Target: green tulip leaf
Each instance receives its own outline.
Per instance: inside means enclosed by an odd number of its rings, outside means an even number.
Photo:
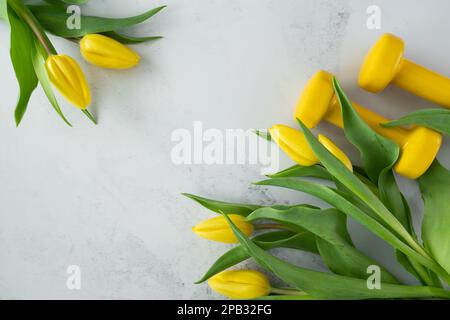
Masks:
[[[373,193],[371,189],[359,179],[338,159],[332,154],[315,138],[307,127],[300,121],[298,121],[303,131],[308,142],[316,155],[322,164],[335,179],[347,189],[358,197],[379,216],[381,220],[391,227],[397,232],[398,231],[407,238],[409,235],[400,223],[384,205],[377,196]]]
[[[253,239],[258,246],[265,250],[268,250],[276,248],[286,248],[295,249],[318,254],[315,235],[305,230],[298,233],[287,231],[279,231],[271,232],[256,236]],[[207,280],[216,274],[225,270],[241,262],[246,260],[250,257],[246,250],[240,245],[238,245],[225,253],[220,257],[216,261],[197,283],[201,283]]]
[[[260,137],[270,142],[272,142],[272,138],[269,132],[267,131],[259,130],[255,130],[255,134]]]
[[[411,214],[408,205],[398,187],[391,169],[399,155],[399,147],[393,142],[383,137],[377,133],[364,122],[353,108],[349,100],[343,91],[336,79],[333,79],[333,84],[341,105],[345,133],[348,139],[359,149],[364,167],[373,182],[378,185],[379,195],[381,201],[397,219],[414,239],[417,239],[413,226]],[[429,272],[409,258],[402,256],[402,252],[397,252],[398,261],[408,270],[417,268],[422,276],[417,278],[424,283],[431,283],[435,284],[428,275]],[[415,275],[419,274],[416,272],[411,272]]]
[[[164,38],[161,36],[154,36],[140,37],[136,37],[120,34],[114,31],[110,31],[108,32],[103,32],[102,34],[109,37],[114,39],[122,43],[123,44],[135,44],[152,41],[158,40]]]
[[[433,164],[423,176],[418,179],[424,203],[424,216],[422,224],[422,236],[425,246],[436,260],[446,271],[450,273],[450,208],[448,198],[450,194],[450,171],[442,166],[436,159]]]
[[[53,6],[63,6],[68,5],[62,0],[42,0],[45,2]]]
[[[62,0],[64,3],[69,4],[79,4],[79,5],[88,3],[89,0]]]
[[[394,248],[404,253],[409,257],[415,260],[442,275],[448,280],[449,278],[445,271],[437,265],[432,259],[417,252],[413,249],[389,229],[366,213],[342,196],[335,190],[327,186],[297,178],[276,178],[258,182],[257,185],[276,186],[290,189],[310,194],[328,203],[340,211],[350,216],[376,235],[384,240]]]
[[[410,286],[382,283],[380,289],[369,290],[366,280],[316,271],[296,266],[271,255],[257,245],[243,234],[226,215],[224,215],[242,246],[255,260],[262,267],[271,272],[290,286],[303,291],[316,298],[329,299],[377,299],[400,298],[418,298],[433,297],[450,299],[450,292],[443,289],[423,286]]]
[[[333,78],[333,85],[337,96],[341,106],[345,134],[347,138],[360,152],[363,166],[371,180],[377,185],[379,177],[384,169],[393,167],[399,155],[399,146],[392,141],[379,135],[364,122],[353,108],[351,103],[340,86],[336,78]]]
[[[402,193],[400,192],[393,173],[391,169],[385,169],[380,176],[379,182],[380,198],[386,206],[396,217],[405,228],[413,237],[415,239],[417,239],[413,224],[411,212],[408,204]],[[401,252],[397,251],[396,253],[397,261],[409,272],[414,276],[423,284],[438,286],[440,286],[439,282],[435,281],[431,271],[425,268],[410,258],[406,256]]]
[[[368,257],[357,249],[354,246],[347,230],[347,220],[344,214],[335,209],[330,209],[322,210],[303,207],[293,207],[286,210],[278,210],[270,207],[258,209],[247,217],[248,221],[253,222],[259,220],[271,220],[287,226],[291,229],[295,231],[307,230],[317,236],[317,247],[322,258],[332,272],[338,274],[363,279],[367,279],[367,268],[372,265],[376,265],[381,266],[376,261]],[[382,266],[381,281],[389,283],[398,283],[397,279]]]
[[[262,207],[258,205],[246,204],[232,203],[215,200],[205,198],[187,193],[183,193],[183,195],[195,201],[206,208],[217,213],[235,214],[243,216],[247,216],[255,210]]]
[[[8,20],[8,13],[7,4],[7,0],[0,0],[0,19],[4,20]]]
[[[41,5],[30,5],[29,8],[43,27],[48,31],[58,36],[68,38],[77,38],[92,33],[99,33],[113,31],[117,31],[143,22],[152,17],[166,7],[162,6],[150,10],[142,14],[135,16],[124,18],[109,18],[93,16],[85,16],[81,15],[80,20],[80,28],[69,29],[67,26],[67,20],[69,17],[65,9],[57,6]]]
[[[69,4],[75,4],[80,5],[85,4],[90,0],[45,0],[43,1],[53,5],[65,6]]]
[[[291,167],[279,172],[275,174],[267,175],[272,178],[291,177],[308,177],[321,179],[328,180],[332,180],[332,176],[329,174],[325,168],[319,165],[315,165],[307,167],[302,166],[298,165],[295,165]]]
[[[389,236],[390,240],[388,241],[394,248],[398,249],[413,259],[436,272],[450,283],[450,275],[438,265],[434,261],[425,250],[418,242],[386,207],[380,199],[372,192],[370,188],[355,176],[352,172],[347,169],[343,163],[332,154],[318,141],[307,127],[299,120],[300,127],[304,133],[307,140],[314,152],[324,167],[333,175],[335,179],[363,201],[375,213],[376,213],[383,223],[382,225],[377,221],[365,221],[361,213],[372,220],[374,220],[352,204],[351,212],[359,222],[364,223],[370,222],[371,226],[370,230],[381,236],[380,230],[385,235]],[[336,208],[347,214],[351,213],[336,206]],[[384,233],[389,230],[389,234]]]
[[[300,229],[296,232],[290,231],[274,231],[261,234],[253,238],[258,244],[262,246],[270,244],[274,246],[273,248],[278,247],[288,248],[292,249],[296,249],[307,252],[315,254],[319,254],[316,244],[314,235],[308,231],[304,229]]]
[[[89,111],[88,109],[81,109],[81,112],[92,122],[96,125],[97,125],[97,121],[94,117]]]
[[[44,0],[44,2],[46,2],[52,5],[57,6],[65,6],[72,4],[80,5],[85,4],[90,0]]]
[[[390,127],[403,126],[414,125],[418,125],[433,129],[447,135],[450,135],[450,110],[443,109],[424,109],[413,112],[397,120],[391,121],[387,123],[383,123],[382,126],[390,128]]]
[[[32,53],[34,49],[34,34],[28,25],[21,19],[20,19],[12,9],[8,9],[8,16],[11,29],[10,54],[12,63],[19,85],[19,98],[15,110],[15,120],[17,125],[19,125],[26,111],[29,100],[38,83],[38,79],[34,71],[32,60]]]
[[[54,95],[51,83],[46,70],[45,65],[45,61],[48,55],[47,54],[38,40],[34,38],[34,46],[32,52],[32,61],[35,72],[38,78],[40,84],[50,103],[54,109],[64,122],[70,126],[72,126],[70,122],[66,118],[63,113]]]
[[[382,221],[380,217],[363,201],[358,197],[349,191],[344,187],[340,187],[334,190],[337,194],[351,203],[373,219],[375,220],[388,229],[392,231],[387,224]]]
[[[393,172],[389,169],[382,171],[380,176],[379,183],[379,190],[380,198],[386,206],[396,217],[409,233],[415,237],[415,233],[414,229],[410,210],[408,205],[396,182]]]

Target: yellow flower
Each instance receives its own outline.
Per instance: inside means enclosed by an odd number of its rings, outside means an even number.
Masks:
[[[276,125],[269,129],[270,134],[273,139],[284,152],[294,161],[299,164],[303,166],[311,166],[318,163],[318,159],[309,145],[303,133],[288,126],[284,125]]]
[[[263,273],[253,270],[228,270],[217,274],[209,279],[208,282],[209,286],[215,291],[223,295],[232,299],[251,299],[269,295],[271,289],[270,284],[267,278]]]
[[[303,166],[310,166],[320,163],[306,139],[303,133],[288,126],[284,125],[276,125],[269,129],[272,138],[285,153],[295,162]],[[318,139],[326,149],[332,153],[337,158],[351,171],[353,170],[351,162],[344,152],[337,147],[331,140],[323,135],[319,134]]]
[[[72,58],[66,55],[50,55],[46,61],[46,68],[49,78],[53,84],[64,97],[75,106],[81,109],[86,109],[91,102],[90,90],[86,79],[78,63]]]
[[[80,51],[85,60],[94,65],[105,68],[116,69],[126,69],[131,68],[138,64],[140,58],[138,54],[123,44],[111,38],[98,34],[89,34],[84,36],[80,42]]]
[[[219,242],[230,243],[237,243],[238,241],[229,225],[226,220],[223,216],[217,216],[217,217],[206,220],[193,227],[191,230],[199,236],[206,239]],[[253,225],[247,221],[243,216],[233,214],[227,215],[233,223],[238,227],[240,231],[249,237],[253,232]]]
[[[328,151],[329,151],[337,158],[351,171],[353,171],[353,169],[352,164],[350,160],[343,151],[336,146],[330,139],[325,136],[319,133],[318,138],[319,142],[321,142],[325,147]]]

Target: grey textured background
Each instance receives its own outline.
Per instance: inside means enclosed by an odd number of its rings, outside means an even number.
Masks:
[[[158,4],[169,4],[168,8],[150,22],[131,29],[129,33],[165,35],[165,40],[134,47],[144,57],[138,68],[125,72],[102,70],[83,63],[75,44],[54,38],[55,47],[80,61],[90,81],[99,125],[94,127],[78,112],[61,99],[64,110],[76,127],[68,128],[56,116],[40,89],[35,92],[24,120],[19,128],[15,128],[12,114],[18,89],[9,58],[9,31],[5,23],[0,23],[0,68],[1,72],[0,87],[0,298],[137,298],[218,298],[206,286],[192,284],[228,246],[201,240],[189,230],[197,222],[213,215],[180,195],[182,191],[220,199],[271,204],[275,202],[317,202],[310,197],[285,191],[252,187],[249,182],[261,180],[258,166],[173,165],[170,159],[171,133],[178,128],[192,129],[193,120],[202,120],[205,128],[266,128],[276,123],[293,124],[292,112],[299,93],[309,77],[320,68],[335,72],[353,99],[389,117],[396,117],[431,104],[392,87],[376,96],[358,89],[356,83],[359,66],[367,50],[382,32],[392,32],[406,39],[407,57],[450,76],[450,41],[439,36],[449,33],[448,15],[450,5],[448,1],[414,1],[234,0],[148,1],[92,0],[85,12],[117,17],[139,13]],[[383,261],[404,281],[414,281],[397,266],[391,249],[350,221],[354,240],[362,250]],[[70,291],[66,287],[66,267],[72,264],[80,265],[82,272],[82,289]],[[421,201],[414,182],[399,179],[416,216],[420,218]],[[382,8],[382,30],[368,30],[366,8],[375,3]],[[316,256],[283,252],[283,255],[300,264],[326,270]],[[356,152],[348,145],[339,130],[324,125],[319,128],[354,156]],[[449,148],[447,140],[440,154],[440,161],[450,166]],[[291,164],[283,157],[283,167]]]

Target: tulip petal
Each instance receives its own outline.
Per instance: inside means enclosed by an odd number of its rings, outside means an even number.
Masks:
[[[52,55],[47,58],[46,64],[46,68],[50,79],[53,84],[64,97],[80,109],[85,109],[90,104],[91,100],[90,91],[85,77],[80,67],[76,61],[67,55]]]
[[[209,240],[226,243],[237,243],[237,239],[226,221],[222,216],[218,216],[201,222],[199,224],[192,228],[192,231],[201,237]],[[253,234],[253,225],[245,220],[245,218],[239,215],[231,214],[230,218],[238,227],[244,234],[249,235]]]
[[[321,134],[318,135],[318,139],[325,147],[325,148],[329,151],[337,158],[351,171],[353,171],[353,167],[351,162],[350,160],[344,152],[333,143],[330,139],[325,136]]]
[[[213,290],[230,298],[235,299],[251,299],[270,294],[270,284],[266,276],[261,272],[254,270],[230,270],[219,273],[208,280],[208,284]]]
[[[270,134],[273,139],[286,154],[293,160],[299,164],[305,166],[310,166],[318,163],[318,160],[311,148],[307,142],[303,134],[299,131],[284,125],[276,125],[269,129]]]
[[[104,35],[96,34],[87,34],[80,42],[80,51],[85,60],[96,66],[113,69],[126,69],[131,68],[138,64],[140,59],[139,55],[128,47],[117,41]]]

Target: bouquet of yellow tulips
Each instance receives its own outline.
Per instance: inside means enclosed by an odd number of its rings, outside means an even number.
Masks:
[[[421,116],[420,112],[409,116],[402,120],[391,122],[349,100],[334,77],[321,70],[308,83],[298,103],[295,114],[300,130],[283,125],[274,125],[268,133],[256,132],[262,137],[276,144],[297,164],[255,184],[261,186],[281,187],[313,195],[331,207],[323,208],[305,204],[263,206],[256,204],[232,203],[209,199],[190,194],[184,194],[219,216],[197,224],[192,230],[201,237],[213,241],[238,244],[218,258],[197,283],[208,281],[209,286],[218,293],[233,299],[299,300],[310,299],[392,299],[427,298],[450,299],[450,291],[444,288],[450,284],[450,210],[447,197],[450,192],[450,172],[435,159],[443,140],[440,133],[450,133],[450,123]],[[353,219],[391,246],[400,265],[417,279],[417,285],[405,285],[386,267],[357,248],[347,227],[347,216]],[[424,202],[424,214],[420,238],[415,231],[409,205],[396,182],[394,171],[403,176],[417,180]],[[317,139],[310,131],[322,118],[342,127],[348,140],[360,151],[362,166],[356,166],[336,144],[320,133]],[[287,248],[319,255],[330,272],[324,272],[305,268],[283,260],[268,251],[275,248]],[[258,265],[284,282],[285,286],[273,287],[265,273],[254,270],[227,270],[252,257]],[[395,127],[404,123],[416,125],[411,128]],[[449,111],[432,113],[449,115]]]
[[[76,60],[67,55],[59,54],[47,36],[47,32],[74,42],[79,43],[81,55],[87,62],[103,68],[118,69],[126,69],[131,68],[138,64],[140,58],[138,54],[125,45],[160,39],[156,36],[144,37],[131,37],[118,33],[121,29],[141,23],[150,18],[163,9],[163,5],[136,16],[125,18],[116,19],[93,16],[85,16],[78,12],[72,12],[68,6],[85,4],[88,0],[45,0],[46,4],[34,5],[29,5],[20,0],[0,0],[0,19],[8,22],[11,29],[11,47],[10,51],[11,59],[20,89],[19,97],[15,110],[15,121],[18,126],[25,113],[31,95],[39,82],[50,103],[65,123],[71,125],[63,113],[54,95],[52,85],[72,104],[83,112],[92,122],[97,123],[88,108],[91,103],[91,95],[88,83],[82,70]]]

